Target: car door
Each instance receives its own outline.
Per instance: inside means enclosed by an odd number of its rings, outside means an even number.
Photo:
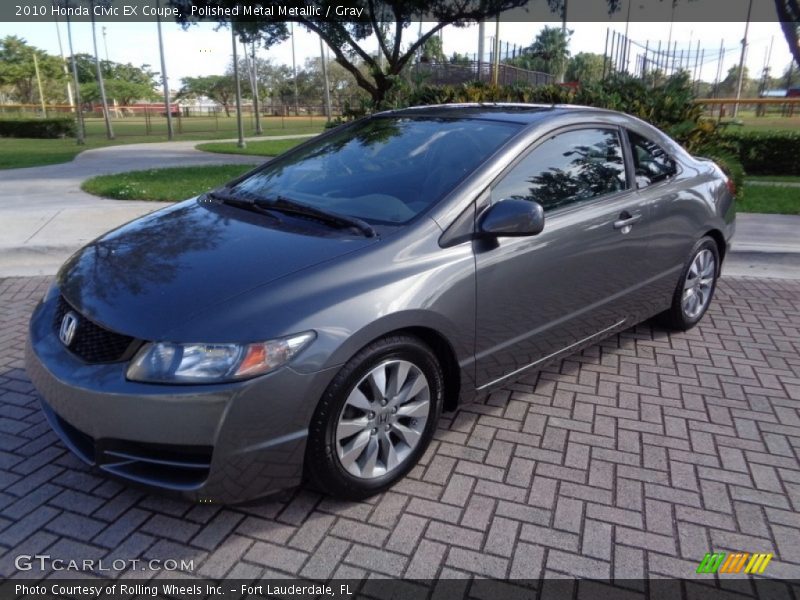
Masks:
[[[636,187],[641,198],[651,206],[650,255],[650,266],[658,280],[653,290],[664,304],[669,302],[680,272],[691,249],[698,239],[697,225],[704,221],[705,215],[689,180],[677,181],[676,177],[679,173],[678,163],[672,158],[664,147],[646,135],[627,129]]]
[[[533,237],[478,239],[474,243],[476,266],[476,377],[479,388],[485,388],[527,368],[633,320],[637,312],[638,293],[647,275],[649,206],[642,204],[633,184],[621,130],[614,125],[572,127],[550,133],[500,176],[478,202],[486,206],[511,198],[538,201],[545,211],[545,230]]]

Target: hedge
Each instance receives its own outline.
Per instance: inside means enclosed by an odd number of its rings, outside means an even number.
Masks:
[[[748,175],[793,175],[800,176],[800,131],[725,132],[724,139],[738,145],[738,155]]]
[[[74,119],[70,117],[60,117],[56,118],[16,119],[0,119],[0,137],[33,138],[57,138],[75,135],[76,129]]]

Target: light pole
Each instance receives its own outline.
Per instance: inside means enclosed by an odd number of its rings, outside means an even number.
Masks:
[[[94,14],[94,9],[95,1],[91,0],[91,7],[92,15],[91,19],[93,43],[95,58],[96,71],[102,106],[108,139],[114,139],[114,133],[110,118],[103,77],[98,54],[96,31],[96,24]]]
[[[741,51],[737,86],[736,99],[737,101],[734,105],[731,117],[736,118],[738,114],[738,102],[741,97],[741,93],[743,85],[744,73],[744,66],[748,42],[747,43],[753,0],[749,0],[747,16],[745,27],[744,36],[741,42],[742,47]]]
[[[500,13],[498,12],[496,19],[496,25],[495,32],[493,66],[492,84],[496,86],[498,85],[499,77],[499,72],[500,58],[499,54],[500,50]]]
[[[485,50],[485,24],[483,20],[479,21],[478,42],[478,48],[477,65],[478,81],[483,81],[483,65]]]
[[[332,117],[330,94],[330,90],[327,63],[322,37],[319,38],[320,46],[320,53],[324,86],[325,113],[327,121],[330,121]]]
[[[295,116],[299,115],[298,98],[297,73],[295,51],[294,30],[293,23],[290,23],[291,46],[292,54],[293,82],[294,90],[294,94]]]
[[[67,24],[68,42],[70,51],[72,71],[75,88],[76,114],[78,123],[76,138],[77,145],[85,145],[85,126],[83,117],[78,75],[76,61],[73,47],[71,31],[71,21],[68,13],[66,18]]]
[[[624,68],[626,73],[628,72],[629,60],[630,44],[628,34],[629,36],[629,26],[630,22],[631,10],[633,0],[628,0],[628,4],[626,18],[626,23],[624,37],[625,48],[623,60],[624,60]]]
[[[104,25],[101,29],[102,34],[105,53],[105,57],[107,64],[109,61],[110,63],[109,58],[107,43],[107,29]]]
[[[256,57],[255,50],[255,40],[251,44],[251,56],[252,78],[253,99],[255,115],[255,133],[260,136],[263,132],[260,116],[260,99],[258,85],[258,78]]]
[[[234,21],[232,19],[231,24],[232,45],[233,53],[233,63],[235,87],[236,111],[238,138],[237,147],[242,148],[246,148],[246,144],[244,138],[242,116],[242,112],[241,89],[238,63],[237,40]]]
[[[159,48],[163,91],[164,97],[167,125],[167,130],[168,140],[173,140],[174,136],[171,109],[171,103],[166,66],[162,32],[160,14],[160,0],[157,0],[156,4],[157,12],[157,28]]]
[[[75,106],[74,98],[73,97],[72,84],[69,80],[69,72],[63,49],[57,17],[56,16],[55,20],[60,56],[61,56],[63,73],[67,81],[67,96],[70,107],[74,110]]]
[[[47,118],[47,114],[40,72],[38,65],[38,59],[37,61],[36,51],[34,50],[32,54],[33,58],[35,74],[36,76],[42,112],[43,114],[43,118]]]

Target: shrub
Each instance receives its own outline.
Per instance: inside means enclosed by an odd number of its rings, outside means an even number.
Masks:
[[[748,174],[757,175],[800,175],[800,131],[784,131],[744,132],[726,132],[723,137],[727,142],[736,146],[738,156]]]
[[[0,119],[0,137],[33,138],[45,138],[47,139],[65,137],[75,135],[76,131],[75,121],[70,117],[58,117],[54,118],[20,119]]]
[[[737,153],[724,145],[708,145],[699,149],[696,155],[713,160],[728,176],[733,181],[736,191],[737,199],[741,200],[744,196],[745,190],[744,184],[745,172]]]

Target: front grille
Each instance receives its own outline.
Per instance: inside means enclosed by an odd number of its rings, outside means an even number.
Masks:
[[[59,296],[54,319],[54,327],[56,335],[58,335],[64,315],[71,310],[77,317],[77,325],[74,337],[68,348],[72,352],[88,363],[106,363],[123,361],[129,358],[136,346],[134,338],[107,330],[88,319],[72,308],[63,297]]]

